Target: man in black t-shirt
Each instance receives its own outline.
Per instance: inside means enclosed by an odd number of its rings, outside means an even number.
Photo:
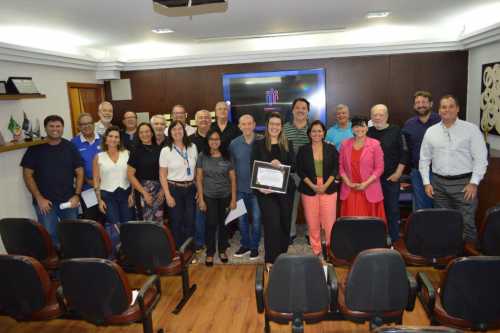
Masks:
[[[33,203],[39,222],[44,225],[51,237],[55,246],[59,248],[59,241],[57,235],[57,222],[62,219],[76,219],[84,177],[83,162],[79,153],[74,145],[69,141],[63,138],[64,122],[60,116],[52,115],[45,118],[44,125],[47,136],[47,143],[35,146],[29,147],[24,155],[20,165],[23,169],[23,177],[26,185],[33,197]]]

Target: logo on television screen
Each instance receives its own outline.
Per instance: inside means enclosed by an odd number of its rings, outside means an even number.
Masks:
[[[274,89],[275,88],[270,88],[272,89],[268,90],[265,92],[266,96],[266,104],[268,105],[272,105],[277,103],[279,99],[279,91]]]

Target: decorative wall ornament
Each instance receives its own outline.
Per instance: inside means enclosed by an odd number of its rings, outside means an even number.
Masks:
[[[485,64],[482,67],[482,73],[481,94],[480,109],[481,129],[485,135],[489,134],[500,135],[500,62]]]

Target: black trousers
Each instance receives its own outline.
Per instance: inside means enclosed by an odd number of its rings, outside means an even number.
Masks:
[[[227,232],[225,224],[225,219],[229,209],[230,197],[222,198],[210,198],[205,196],[205,202],[207,206],[206,221],[205,231],[206,255],[209,256],[213,256],[216,250],[216,236],[218,231],[218,249],[219,253],[223,253],[229,246]]]
[[[265,195],[267,194],[258,193],[257,196],[259,205],[261,212],[261,223],[263,227],[264,235],[265,263],[274,263],[275,259],[281,254],[287,252],[290,240],[290,225],[293,206],[293,193],[281,194],[273,193]]]

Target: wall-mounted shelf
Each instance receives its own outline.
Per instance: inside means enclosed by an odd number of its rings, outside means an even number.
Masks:
[[[42,94],[9,94],[7,95],[0,95],[0,100],[11,100],[30,99],[35,99],[46,98],[46,95]]]
[[[0,146],[0,153],[25,148],[32,146],[40,145],[41,144],[46,143],[46,140],[35,140],[33,141],[26,141],[15,143],[8,143],[5,145]]]

